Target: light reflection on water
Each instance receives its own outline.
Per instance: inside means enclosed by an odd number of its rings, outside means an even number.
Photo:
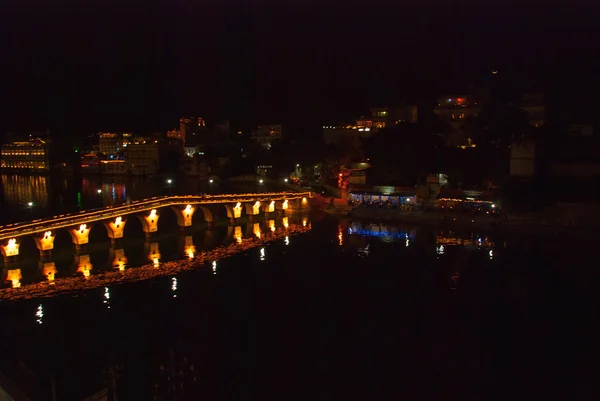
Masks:
[[[99,327],[92,329],[89,341],[119,363],[125,358],[146,358],[139,364],[160,361],[160,373],[166,382],[172,379],[171,372],[174,367],[194,378],[196,373],[210,371],[215,365],[209,354],[195,349],[206,350],[207,344],[234,354],[232,343],[247,335],[244,330],[231,330],[243,326],[255,311],[239,307],[248,297],[247,291],[238,291],[238,281],[250,277],[266,292],[266,300],[277,300],[275,309],[268,309],[274,302],[265,302],[263,307],[272,317],[284,310],[308,312],[294,314],[285,324],[301,320],[280,343],[272,340],[263,345],[271,357],[280,351],[282,344],[290,345],[290,337],[310,341],[306,333],[318,325],[339,330],[339,334],[353,332],[342,340],[356,342],[357,334],[369,344],[380,341],[383,350],[398,344],[398,334],[414,331],[406,348],[420,348],[410,362],[423,356],[422,352],[428,345],[461,348],[458,354],[436,353],[436,363],[441,360],[450,367],[456,366],[472,341],[480,323],[471,308],[487,295],[481,288],[498,272],[490,269],[506,258],[506,250],[493,248],[498,238],[477,233],[444,232],[431,228],[423,229],[389,225],[371,225],[334,222],[325,227],[314,220],[309,223],[319,230],[294,238],[290,247],[290,236],[284,234],[270,245],[261,244],[253,234],[254,224],[243,226],[244,242],[253,241],[260,245],[231,259],[209,258],[198,272],[165,274],[161,279],[138,285],[124,286],[103,285],[79,297],[29,301],[22,302],[29,331],[38,333],[56,347],[54,355],[67,355],[74,350],[73,342],[54,342],[50,330],[61,334],[83,327],[82,318],[90,313],[89,305],[98,306],[93,316]],[[103,367],[84,367],[74,363],[70,371],[56,370],[74,382],[81,375],[90,375],[101,380]],[[125,337],[140,338],[124,345],[114,339],[99,341],[105,334],[100,327],[118,328]],[[160,270],[168,270],[169,242],[159,241]],[[173,243],[182,261],[188,261],[185,247],[191,245],[185,236]],[[167,327],[169,336],[153,336],[144,343],[141,338],[157,327]],[[256,324],[257,335],[272,335],[279,322],[270,325]],[[413,299],[427,303],[422,318],[416,319]],[[109,267],[95,265],[91,275],[114,267],[114,254],[105,261]],[[425,337],[419,324],[431,324],[433,328],[443,327],[442,334],[433,330]],[[302,295],[309,289],[311,298],[317,306],[304,309],[305,299]],[[156,354],[164,349],[167,341],[176,348],[161,359]],[[196,257],[204,251],[200,238],[192,235],[192,244],[198,248]],[[459,311],[473,317],[469,319],[455,319],[455,312],[462,305],[469,305]],[[270,222],[260,222],[264,238],[270,236]],[[224,243],[237,244],[235,227]],[[381,322],[388,324],[388,331],[370,329]],[[123,376],[123,383],[136,373],[136,369],[129,369]],[[37,343],[29,337],[14,347],[23,350],[23,344]],[[231,357],[234,362],[247,365],[247,360],[236,355]],[[142,383],[153,389],[156,383],[153,378]],[[285,291],[295,295],[293,301],[281,296]],[[499,286],[507,279],[505,275],[493,282]],[[493,302],[499,298],[494,294],[482,300]],[[352,274],[351,269],[378,274]],[[152,245],[141,249],[145,259]],[[331,319],[331,310],[345,319]],[[399,322],[398,327],[389,324],[390,316]],[[322,340],[316,338],[311,346],[318,347]],[[503,330],[493,330],[500,332],[495,340],[502,340]],[[38,359],[44,353],[28,352]],[[291,220],[298,226],[302,226],[302,219]],[[408,282],[412,291],[404,291],[403,287]],[[371,310],[384,311],[378,318]],[[316,246],[320,252],[317,258],[313,251]],[[285,276],[271,274],[284,270]],[[518,305],[511,312],[517,313],[522,305]],[[476,349],[470,357],[479,358]],[[289,361],[293,366],[302,358]],[[90,352],[85,358],[98,357]],[[94,359],[87,364],[101,364]],[[122,257],[130,256],[125,248]],[[365,366],[373,359],[365,358]],[[213,337],[197,338],[205,334]],[[504,307],[505,301],[495,306]]]
[[[307,222],[307,218],[282,216],[272,219],[247,222],[245,232],[242,225],[231,226],[212,229],[203,229],[199,226],[197,233],[192,235],[182,233],[177,229],[169,232],[171,236],[160,240],[146,239],[143,243],[143,258],[138,257],[139,245],[127,245],[119,241],[104,245],[91,243],[73,254],[71,264],[65,262],[64,255],[73,252],[72,244],[64,243],[50,254],[44,255],[43,260],[35,261],[36,269],[31,268],[34,256],[40,258],[39,251],[32,249],[28,251],[23,248],[18,260],[5,264],[2,286],[16,288],[41,283],[56,284],[56,280],[64,280],[72,277],[73,279],[82,278],[89,280],[98,275],[106,274],[117,269],[126,278],[128,269],[148,265],[160,270],[164,262],[179,260],[193,260],[201,254],[201,250],[206,250],[225,245],[235,245],[245,248],[249,239],[268,240],[274,234],[286,245],[290,245],[290,236],[303,220]],[[261,259],[265,258],[266,250],[263,246],[260,251]],[[219,241],[218,237],[224,234],[226,236]],[[49,260],[56,258],[56,262]],[[170,239],[176,239],[175,243]],[[23,282],[23,274],[26,278]],[[167,253],[163,254],[165,248]]]

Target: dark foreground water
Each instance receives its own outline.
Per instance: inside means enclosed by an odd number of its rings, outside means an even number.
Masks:
[[[51,400],[53,390],[57,400],[81,400],[113,384],[120,400],[511,400],[590,400],[597,399],[598,324],[596,318],[598,302],[598,276],[592,244],[569,238],[499,238],[483,233],[440,231],[436,229],[337,221],[328,217],[312,216],[307,224],[313,228],[309,233],[287,237],[219,261],[215,272],[209,263],[195,270],[133,283],[118,284],[55,297],[0,303],[0,318],[3,374],[20,383],[33,399]],[[161,260],[186,257],[177,241],[180,236],[175,229],[158,236]],[[205,228],[198,228],[191,237],[198,249],[214,247],[227,240],[226,227],[216,227],[211,245],[204,244]],[[131,268],[148,261],[142,238],[123,247]],[[90,250],[94,274],[109,269],[109,242]],[[70,255],[57,257],[58,276],[79,276],[68,264]],[[23,267],[23,287],[40,280],[36,264]],[[244,236],[255,235],[252,229],[244,230]],[[300,217],[292,222],[302,226]]]

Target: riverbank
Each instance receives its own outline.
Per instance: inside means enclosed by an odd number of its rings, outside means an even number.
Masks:
[[[596,225],[591,222],[584,224],[580,221],[567,220],[558,218],[553,219],[547,216],[543,218],[534,216],[511,216],[506,219],[487,215],[481,216],[471,216],[456,214],[435,212],[403,211],[375,208],[357,207],[349,214],[348,218],[357,219],[386,221],[454,228],[471,228],[501,231],[517,231],[535,233],[559,233],[587,232],[593,229]]]

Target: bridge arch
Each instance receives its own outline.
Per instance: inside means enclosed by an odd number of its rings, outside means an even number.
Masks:
[[[88,223],[88,227],[90,228],[89,237],[89,243],[98,241],[105,242],[109,240],[108,232],[103,222],[97,221],[98,222]]]

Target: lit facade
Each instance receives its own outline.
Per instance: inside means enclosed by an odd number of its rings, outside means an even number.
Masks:
[[[2,145],[0,166],[4,170],[16,170],[38,172],[46,172],[50,170],[50,152],[51,154],[50,144],[40,139],[36,139],[25,142],[13,142],[9,144]]]
[[[414,123],[418,121],[418,109],[416,105],[405,105],[403,106],[375,108],[371,108],[371,117],[367,118],[363,117],[357,120],[357,125],[363,125],[367,127],[382,128],[388,127],[402,123]]]
[[[259,126],[252,131],[251,139],[255,142],[260,146],[266,149],[270,149],[272,145],[273,141],[278,140],[282,138],[282,125],[278,124],[273,125],[267,125]]]
[[[121,150],[123,144],[122,135],[115,133],[99,133],[99,148],[100,152],[110,158],[115,158]]]
[[[476,118],[479,114],[489,98],[489,94],[487,90],[483,90],[475,94],[447,95],[438,97],[436,106],[433,111],[436,116],[443,122],[448,124],[452,129],[452,133],[447,139],[448,146],[466,148],[475,146],[469,138],[465,138],[464,131],[465,124],[469,119]]]
[[[128,146],[126,160],[130,173],[134,175],[151,175],[157,173],[159,166],[159,145],[158,141],[144,140],[133,142]]]
[[[128,166],[125,160],[102,160],[99,165],[101,174],[114,175],[124,175],[128,173]]]

